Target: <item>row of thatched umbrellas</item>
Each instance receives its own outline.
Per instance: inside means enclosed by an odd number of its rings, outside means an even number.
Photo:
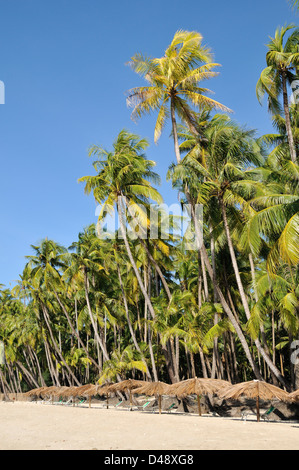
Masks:
[[[107,408],[110,394],[121,392],[125,392],[129,393],[130,401],[130,409],[132,409],[132,394],[144,394],[148,396],[157,396],[159,405],[159,413],[161,413],[161,405],[162,395],[176,396],[180,398],[183,398],[189,395],[197,395],[198,413],[201,416],[200,397],[203,395],[216,395],[223,399],[238,399],[242,397],[252,398],[256,398],[257,421],[260,421],[260,400],[270,400],[277,399],[286,402],[299,402],[299,389],[291,393],[286,392],[278,387],[263,381],[255,380],[240,383],[233,385],[227,381],[218,379],[202,378],[195,377],[170,385],[164,382],[148,382],[140,380],[128,379],[117,383],[100,385],[94,384],[87,384],[82,386],[64,387],[50,386],[52,387],[40,387],[29,391],[25,395],[29,396],[50,397],[58,396],[63,397],[88,397],[90,406],[91,397],[98,395],[106,396],[107,400]]]

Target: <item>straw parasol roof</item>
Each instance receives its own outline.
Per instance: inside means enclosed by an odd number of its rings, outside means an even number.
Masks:
[[[131,390],[135,388],[137,388],[147,383],[148,382],[146,382],[142,380],[128,379],[120,382],[109,385],[109,389],[111,392],[120,391]]]
[[[68,386],[60,392],[60,395],[66,397],[70,397],[75,396],[76,391],[78,387],[79,386]]]
[[[219,390],[223,390],[232,384],[224,380],[208,378],[196,378],[189,379],[173,384],[169,386],[169,394],[173,394],[177,396],[184,396],[192,394],[201,395],[208,394],[212,394]]]
[[[82,396],[86,397],[90,397],[96,395],[97,395],[97,391],[99,387],[99,385],[94,384],[92,385],[84,391],[82,392]]]
[[[280,388],[266,382],[258,380],[249,381],[240,383],[233,385],[222,391],[218,394],[220,398],[227,399],[237,399],[243,396],[250,398],[256,398],[257,416],[257,421],[260,421],[259,402],[260,399],[267,400],[276,399],[284,401],[290,401],[290,394]]]
[[[72,389],[72,395],[78,397],[78,396],[82,396],[83,393],[88,390],[92,387],[93,387],[93,384],[86,384],[84,385],[75,387],[73,391]]]
[[[25,393],[24,396],[40,396],[41,392],[44,390],[50,388],[48,387],[44,386],[42,387],[38,387],[31,390]]]
[[[157,382],[144,382],[141,386],[134,389],[133,393],[139,394],[154,395],[158,395],[167,394],[169,389],[169,385],[167,383],[159,381],[155,381]]]
[[[200,396],[203,395],[213,394],[221,390],[225,390],[227,387],[231,385],[230,382],[223,380],[219,379],[205,378],[196,378],[189,379],[170,385],[168,391],[168,395],[175,395],[179,397],[184,397],[188,395],[197,394],[198,410],[199,415],[201,415]]]
[[[63,387],[56,386],[50,386],[41,391],[40,394],[43,397],[50,395],[51,396],[56,394],[54,393],[58,391]]]
[[[81,392],[81,395],[89,398],[89,406],[90,408],[91,397],[97,395],[106,395],[107,401],[107,407],[108,409],[108,404],[109,394],[111,391],[110,392],[109,387],[113,384],[106,384],[102,385],[96,384],[91,384],[85,391]]]
[[[140,394],[153,395],[158,396],[159,406],[159,412],[161,415],[161,396],[164,394],[168,394],[169,386],[169,385],[165,383],[160,381],[155,381],[157,382],[146,382],[141,386],[132,390],[132,393],[136,394]]]
[[[129,391],[130,401],[130,409],[132,409],[132,390],[141,386],[145,384],[146,382],[142,380],[129,379],[116,383],[112,384],[108,386],[109,392],[125,391]]]

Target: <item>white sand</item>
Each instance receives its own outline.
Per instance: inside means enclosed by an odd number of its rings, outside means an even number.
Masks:
[[[39,404],[27,402],[0,402],[0,450],[145,450],[299,450],[299,423],[289,422],[269,422],[243,421],[239,418],[223,418],[219,417],[176,414],[163,414],[115,409],[75,407],[63,405]]]

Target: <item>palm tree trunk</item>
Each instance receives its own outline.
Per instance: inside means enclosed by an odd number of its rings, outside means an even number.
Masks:
[[[258,301],[258,294],[256,284],[255,269],[253,257],[251,251],[248,256],[250,265],[252,281],[253,283],[254,293],[256,304]],[[266,353],[270,358],[270,351],[267,344],[265,332],[263,323],[261,323],[260,326],[261,335],[263,343],[263,347],[265,348]],[[278,381],[275,374],[273,372],[270,368],[270,372],[274,385],[278,385]],[[272,361],[275,367],[275,361],[273,356]],[[274,351],[273,349],[273,353],[274,355]]]
[[[144,356],[141,351],[134,332],[129,315],[129,311],[127,301],[123,284],[121,276],[120,268],[118,263],[116,263],[117,267],[118,276],[121,288],[124,304],[127,322],[132,339],[136,349],[140,354],[145,365],[147,378],[151,380],[151,376]]]
[[[93,327],[96,339],[100,346],[104,356],[105,360],[109,360],[109,356],[105,345],[101,339],[98,332],[97,326],[96,326],[91,307],[89,297],[88,286],[88,282],[86,269],[84,266],[84,284],[85,296],[88,309],[89,316]]]
[[[172,127],[174,142],[174,146],[175,154],[178,164],[181,163],[181,159],[179,146],[178,139],[177,127],[175,113],[175,109],[174,100],[172,96],[171,98],[171,115]]]
[[[225,206],[222,198],[219,196],[219,201],[226,235],[230,254],[231,259],[241,299],[245,312],[246,317],[249,322],[251,315],[246,296],[240,274],[234,250],[227,218]],[[282,385],[286,387],[286,383],[280,372],[277,368],[273,363],[270,357],[267,355],[258,338],[255,338],[254,341],[257,348],[260,353],[268,365]]]
[[[88,359],[100,370],[100,368],[99,366],[93,358],[91,357],[90,356],[87,350],[78,333],[73,326],[67,311],[60,299],[57,292],[54,289],[54,294],[66,317],[69,325],[73,334],[77,339],[78,343],[78,345],[80,345],[85,352]]]
[[[263,379],[253,359],[242,330],[235,318],[221,291],[217,282],[214,278],[214,275],[212,267],[210,263],[208,255],[204,245],[200,246],[201,234],[197,219],[195,213],[190,194],[189,193],[188,188],[185,188],[185,194],[191,209],[191,216],[194,224],[195,234],[198,244],[200,254],[202,257],[209,276],[213,284],[214,289],[224,310],[232,324],[234,328],[242,346],[250,365],[257,379]],[[178,163],[181,162],[176,122],[174,104],[171,100],[171,108],[172,128],[174,141],[175,153]]]
[[[292,162],[296,164],[296,152],[293,135],[292,131],[288,100],[287,85],[286,73],[284,70],[282,73],[282,77],[283,99],[283,103],[285,118],[286,127],[287,133],[290,152]]]
[[[124,201],[124,197],[121,193],[117,205],[119,215],[120,227],[122,236],[125,244],[126,250],[137,279],[139,285],[152,317],[155,318],[156,316],[155,312],[143,282],[131,251],[127,237],[125,224],[123,214],[124,209],[123,205]]]
[[[138,231],[136,234],[141,244],[144,248],[145,249],[149,259],[152,263],[154,267],[160,278],[166,293],[170,302],[171,299],[171,293],[167,283],[163,274],[158,264],[152,255],[147,245],[141,237],[140,236]],[[134,221],[136,222],[136,218],[134,214],[132,212],[129,205],[125,199],[126,207],[127,207],[130,214]],[[142,228],[140,225],[140,229],[144,232],[143,226]]]
[[[73,373],[64,359],[63,356],[60,351],[59,347],[56,342],[51,328],[49,319],[46,306],[41,302],[42,309],[45,321],[47,325],[49,331],[53,346],[58,355],[71,376],[77,385],[79,386],[81,385],[74,374]]]
[[[58,376],[53,365],[50,353],[50,348],[46,337],[45,339],[44,337],[45,353],[48,369],[49,370],[52,382],[52,384],[57,386],[61,386]]]
[[[242,330],[239,324],[226,301],[222,292],[217,282],[214,278],[213,270],[211,265],[209,259],[206,249],[203,244],[200,249],[202,250],[204,262],[211,280],[215,284],[213,286],[217,293],[217,295],[225,313],[226,313],[236,332],[247,358],[257,379],[262,379],[260,372],[254,361],[248,345]],[[195,233],[200,241],[200,229],[197,222],[194,211],[192,210],[193,217],[195,228]]]

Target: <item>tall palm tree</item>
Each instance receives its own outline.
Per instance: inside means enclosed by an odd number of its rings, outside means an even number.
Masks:
[[[268,49],[266,56],[267,67],[262,71],[256,87],[257,97],[260,103],[265,93],[268,95],[268,107],[270,112],[276,114],[281,112],[281,105],[279,102],[280,95],[282,94],[283,100],[283,108],[290,152],[291,160],[296,163],[296,151],[291,124],[287,86],[293,81],[298,69],[299,63],[299,28],[296,28],[284,43],[286,33],[291,29],[295,28],[294,24],[276,29],[274,38],[270,37],[270,41],[267,45]]]
[[[70,265],[65,271],[63,275],[63,280],[73,280],[75,276],[81,276],[83,282],[86,303],[90,319],[94,332],[96,340],[100,346],[105,359],[108,360],[109,356],[105,344],[99,334],[97,323],[93,315],[90,299],[90,283],[88,275],[89,272],[98,273],[105,269],[102,265],[102,260],[99,255],[98,246],[97,248],[98,240],[92,227],[88,227],[83,233],[79,234],[79,240],[71,245],[70,249],[73,250],[70,257],[71,261]]]
[[[34,255],[27,256],[28,262],[25,267],[26,273],[31,280],[30,295],[39,306],[41,310],[50,335],[51,340],[55,351],[63,364],[76,384],[80,386],[80,383],[75,375],[69,366],[62,353],[55,337],[49,313],[49,305],[53,305],[49,298],[53,284],[58,283],[60,279],[61,273],[65,265],[64,257],[67,249],[53,241],[46,238],[39,246],[31,245],[35,253]]]
[[[202,44],[202,37],[199,32],[180,31],[176,32],[172,41],[161,58],[151,58],[145,57],[140,54],[135,54],[129,63],[133,70],[146,79],[150,86],[136,87],[128,91],[127,104],[133,108],[132,118],[135,119],[154,110],[158,112],[154,135],[155,143],[158,140],[169,116],[171,119],[176,158],[179,163],[181,161],[177,135],[177,129],[176,114],[189,125],[191,129],[196,129],[196,116],[192,106],[201,107],[217,108],[228,111],[228,108],[205,95],[210,90],[200,87],[201,82],[217,75],[213,70],[219,64],[211,62],[211,51]]]
[[[201,44],[202,36],[197,32],[179,31],[175,35],[172,42],[161,59],[148,59],[137,53],[130,62],[133,69],[144,77],[151,85],[147,87],[132,88],[129,93],[127,103],[134,107],[132,117],[139,117],[153,110],[159,110],[158,117],[155,128],[155,141],[159,138],[169,113],[166,103],[170,103],[170,112],[172,124],[172,132],[177,163],[181,164],[181,157],[178,139],[176,116],[176,111],[179,116],[195,134],[199,133],[196,123],[196,114],[189,105],[189,103],[198,107],[219,108],[225,111],[230,111],[227,107],[203,95],[207,90],[197,86],[201,80],[210,78],[216,74],[210,70],[215,66],[210,61],[210,52]],[[202,262],[206,267],[209,277],[213,282],[215,291],[226,313],[235,327],[246,355],[257,378],[261,378],[259,370],[254,362],[246,340],[217,282],[204,244],[201,245],[201,232],[194,206],[194,201],[191,196],[187,181],[182,189],[185,194],[191,209],[191,217],[193,221],[198,248]],[[200,62],[205,62],[203,66],[198,67]]]
[[[102,219],[110,212],[116,209],[118,213],[121,234],[131,263],[138,281],[139,285],[150,310],[152,315],[156,316],[153,307],[145,288],[131,250],[128,240],[125,216],[127,202],[137,210],[142,219],[147,219],[147,215],[142,209],[144,205],[148,203],[149,198],[161,204],[162,199],[158,191],[151,185],[151,181],[158,182],[159,180],[158,175],[153,172],[154,162],[145,158],[144,151],[147,147],[148,143],[146,139],[141,139],[136,135],[123,130],[118,135],[113,144],[113,152],[108,152],[103,148],[96,146],[91,148],[90,155],[95,155],[100,158],[94,163],[94,167],[98,173],[96,176],[86,176],[79,179],[80,182],[85,182],[85,191],[88,195],[92,190],[96,201],[103,205],[98,219]]]
[[[240,273],[230,225],[230,217],[235,225],[241,216],[241,223],[246,223],[246,218],[254,214],[253,210],[248,201],[254,195],[262,191],[260,183],[253,180],[250,176],[250,171],[246,171],[249,165],[254,166],[263,163],[263,158],[253,137],[252,132],[241,128],[225,116],[215,116],[212,120],[205,133],[207,140],[206,153],[204,162],[200,163],[194,157],[194,152],[190,152],[186,157],[187,164],[191,160],[189,164],[194,174],[193,179],[197,182],[202,181],[201,185],[197,184],[198,200],[208,206],[214,198],[221,214],[231,260],[242,303],[248,322],[251,316],[249,304]],[[277,378],[285,385],[284,379],[262,346],[256,335],[254,339],[259,351]],[[240,207],[243,212],[240,214]]]

